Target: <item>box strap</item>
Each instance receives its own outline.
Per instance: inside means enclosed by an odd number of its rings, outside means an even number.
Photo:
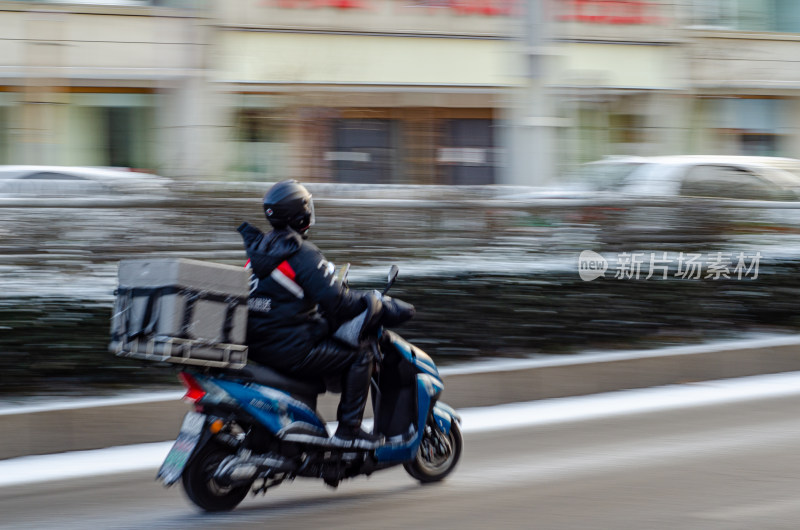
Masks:
[[[185,297],[185,303],[182,324],[179,333],[179,338],[189,338],[189,330],[193,316],[195,304],[200,297],[200,292],[194,291],[184,293]]]
[[[128,342],[143,336],[151,335],[155,330],[160,314],[160,304],[156,303],[160,297],[176,294],[183,296],[185,300],[184,312],[179,337],[188,338],[195,307],[197,300],[207,300],[227,304],[222,333],[222,342],[229,342],[230,334],[232,330],[235,311],[238,306],[246,303],[247,298],[230,295],[217,294],[202,290],[198,290],[174,286],[163,286],[161,287],[119,287],[116,292],[118,297],[123,297],[127,302],[122,310],[125,314],[125,335]],[[131,329],[131,313],[132,299],[142,297],[147,297],[144,314],[139,329]],[[114,336],[118,341],[120,333],[115,331]]]
[[[230,334],[233,328],[234,324],[234,315],[239,303],[237,300],[230,300],[227,307],[226,312],[225,319],[223,324],[222,341],[224,343],[230,343]]]
[[[114,312],[112,316],[112,344],[119,344],[121,348],[120,340],[130,327],[130,308],[132,301],[132,297],[127,289],[121,288],[114,291],[115,298],[114,308]]]

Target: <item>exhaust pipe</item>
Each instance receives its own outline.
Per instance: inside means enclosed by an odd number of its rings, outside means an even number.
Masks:
[[[253,480],[259,476],[267,473],[284,472],[291,472],[296,470],[298,467],[286,458],[267,455],[237,455],[226,458],[214,474],[214,479],[224,486],[231,486],[241,482],[248,482]]]

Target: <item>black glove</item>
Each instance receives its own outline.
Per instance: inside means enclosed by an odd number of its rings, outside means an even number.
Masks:
[[[415,314],[415,309],[413,305],[399,299],[395,299],[388,296],[383,296],[382,301],[383,308],[381,322],[385,326],[397,326],[411,319]]]

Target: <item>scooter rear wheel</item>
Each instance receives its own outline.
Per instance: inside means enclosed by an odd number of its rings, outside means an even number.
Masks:
[[[247,495],[252,485],[232,487],[227,487],[220,484],[214,479],[213,474],[223,460],[232,453],[228,450],[212,445],[208,445],[202,449],[187,466],[182,475],[182,484],[187,495],[192,502],[202,509],[209,512],[226,511],[234,509]]]
[[[454,469],[460,458],[463,445],[463,440],[458,423],[452,422],[449,434],[445,434],[430,425],[426,426],[419,450],[413,460],[404,464],[405,470],[414,478],[423,484],[441,481]]]

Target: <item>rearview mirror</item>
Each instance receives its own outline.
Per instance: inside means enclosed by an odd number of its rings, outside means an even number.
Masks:
[[[346,263],[345,265],[341,267],[337,276],[337,280],[341,283],[345,283],[346,282],[350,267],[350,263]]]
[[[396,265],[392,265],[388,274],[387,281],[387,285],[382,294],[386,294],[389,290],[395,281],[399,273],[399,269]]]

